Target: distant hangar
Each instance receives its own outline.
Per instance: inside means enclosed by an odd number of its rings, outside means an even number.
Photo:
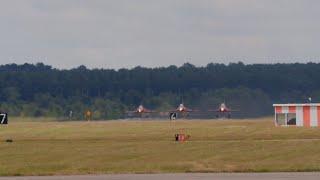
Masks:
[[[294,126],[315,127],[319,127],[320,125],[320,103],[306,103],[304,104],[273,104],[273,105],[275,112],[275,125],[278,126],[290,126],[290,125]]]

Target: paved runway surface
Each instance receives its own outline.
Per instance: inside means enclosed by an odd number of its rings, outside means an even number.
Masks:
[[[72,176],[39,176],[17,177],[0,177],[0,180],[253,180],[255,179],[264,180],[320,180],[320,173],[188,173],[186,174],[132,174],[110,175],[94,175]]]

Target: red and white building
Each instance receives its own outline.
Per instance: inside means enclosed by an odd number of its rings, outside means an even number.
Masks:
[[[320,126],[320,103],[308,103],[306,104],[275,104],[273,105],[275,112],[275,125],[278,126],[285,126],[289,125],[298,126],[312,127],[316,127]]]

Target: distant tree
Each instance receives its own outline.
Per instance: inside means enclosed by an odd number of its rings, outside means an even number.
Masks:
[[[175,108],[183,100],[188,106],[205,108],[215,106],[224,101],[246,112],[243,117],[268,115],[272,113],[272,103],[281,102],[304,102],[310,95],[315,103],[319,101],[320,81],[320,63],[268,64],[245,64],[241,62],[227,64],[211,63],[201,68],[186,62],[181,67],[173,66],[153,68],[137,67],[130,69],[89,69],[83,65],[73,69],[67,70],[56,69],[42,63],[32,64],[25,63],[21,65],[9,64],[0,66],[0,108],[14,115],[29,116],[52,116],[56,117],[67,116],[72,110],[74,118],[82,119],[84,110],[91,109],[94,113],[94,118],[101,119],[122,118],[125,111],[134,108],[142,103],[153,109],[164,110]]]

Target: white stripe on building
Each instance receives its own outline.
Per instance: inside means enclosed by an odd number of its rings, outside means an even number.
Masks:
[[[301,106],[297,106],[296,109],[296,126],[303,126],[303,107]]]
[[[289,107],[287,106],[283,106],[282,109],[282,113],[289,113]]]
[[[311,106],[310,109],[310,126],[313,127],[317,127],[318,125],[318,120],[317,122],[318,118],[317,107],[315,106]]]

